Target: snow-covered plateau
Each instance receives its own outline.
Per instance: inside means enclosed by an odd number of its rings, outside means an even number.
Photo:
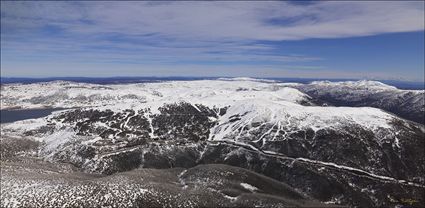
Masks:
[[[109,206],[114,207],[167,206],[199,207],[260,206],[296,206],[300,207],[344,205],[359,207],[394,207],[405,205],[416,207],[424,206],[425,164],[424,90],[403,90],[375,81],[339,82],[285,83],[247,78],[228,78],[219,80],[173,81],[150,83],[102,85],[59,81],[30,84],[7,84],[1,86],[1,109],[63,108],[46,117],[1,124],[1,186],[1,207]]]

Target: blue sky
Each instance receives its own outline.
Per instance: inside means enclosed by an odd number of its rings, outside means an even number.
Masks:
[[[36,77],[67,76],[93,76],[97,77],[118,76],[239,76],[272,77],[337,78],[379,79],[391,79],[417,81],[424,81],[424,1],[410,2],[374,2],[370,1],[352,2],[340,1],[296,3],[288,1],[246,2],[113,2],[5,2],[1,1],[1,76]]]

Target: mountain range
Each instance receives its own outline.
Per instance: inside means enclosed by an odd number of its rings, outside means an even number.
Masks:
[[[215,80],[178,81],[106,85],[60,81],[26,84],[6,84],[1,86],[1,109],[65,108],[46,117],[2,124],[2,206],[97,206],[101,204],[112,204],[122,207],[143,206],[252,206],[317,206],[394,207],[404,205],[419,207],[424,205],[425,178],[425,163],[424,90],[404,90],[375,81],[350,81],[338,82],[318,81],[305,84],[246,78],[227,78]],[[66,193],[59,192],[59,186],[71,190]],[[97,190],[103,195],[96,195],[93,190]]]

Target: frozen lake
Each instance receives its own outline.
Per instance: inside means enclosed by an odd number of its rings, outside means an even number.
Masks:
[[[53,111],[63,110],[63,108],[49,108],[45,109],[29,109],[9,110],[0,110],[0,123],[8,123],[17,121],[21,120],[39,118],[44,117],[50,115]]]

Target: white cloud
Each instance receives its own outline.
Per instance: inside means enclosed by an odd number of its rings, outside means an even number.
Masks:
[[[416,31],[424,29],[424,2],[386,2],[380,1],[376,2],[368,1],[353,2],[345,1],[323,1],[307,5],[295,5],[288,2],[273,1],[269,2],[138,2],[96,2],[2,2],[2,23],[8,27],[19,27],[42,26],[48,24],[61,26],[70,32],[86,34],[113,33],[132,35],[156,34],[175,39],[218,40],[232,40],[236,39],[251,40],[292,40],[312,38],[328,38],[362,36],[394,32]]]

